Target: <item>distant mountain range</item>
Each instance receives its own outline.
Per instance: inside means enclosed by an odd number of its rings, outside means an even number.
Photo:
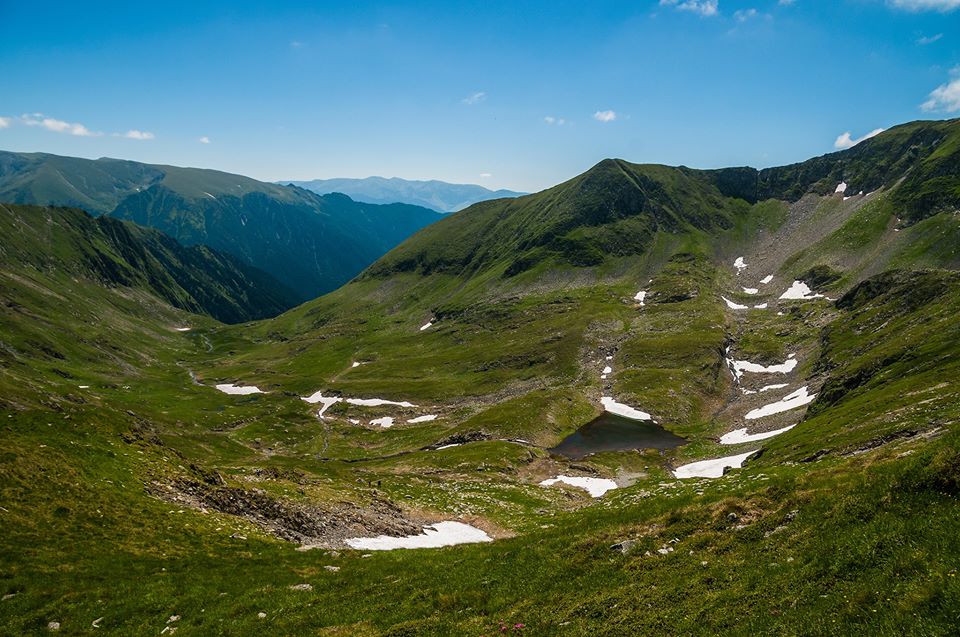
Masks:
[[[302,188],[261,182],[247,177],[212,170],[156,165],[106,158],[92,160],[37,153],[16,153],[0,151],[0,202],[79,207],[94,215],[107,215],[161,230],[187,246],[203,244],[227,253],[272,275],[295,292],[297,301],[307,300],[339,287],[412,233],[440,218],[435,210],[404,204],[379,205],[355,202],[345,195],[334,194],[322,196]]]
[[[494,191],[476,184],[454,184],[436,180],[421,181],[373,176],[361,179],[344,178],[320,179],[305,181],[284,181],[279,183],[295,185],[322,194],[337,192],[345,194],[358,201],[379,204],[385,204],[397,202],[420,206],[443,212],[458,211],[478,202],[494,199],[515,197],[527,194],[503,189]]]

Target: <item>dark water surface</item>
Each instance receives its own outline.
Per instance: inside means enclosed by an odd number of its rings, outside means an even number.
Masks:
[[[591,454],[603,451],[620,451],[638,449],[669,449],[685,444],[687,440],[672,433],[650,421],[640,421],[605,412],[602,415],[584,425],[548,451],[577,461]]]

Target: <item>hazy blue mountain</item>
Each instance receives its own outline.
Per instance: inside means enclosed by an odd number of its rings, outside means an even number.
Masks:
[[[319,179],[304,181],[285,181],[280,183],[296,185],[320,194],[339,192],[345,194],[358,201],[381,204],[398,202],[421,206],[444,212],[458,211],[475,203],[493,199],[516,197],[527,193],[517,192],[503,189],[494,191],[475,184],[454,184],[436,180],[421,181],[373,176],[362,179],[347,178]]]

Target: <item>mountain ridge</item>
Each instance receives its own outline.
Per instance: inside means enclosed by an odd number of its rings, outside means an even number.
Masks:
[[[40,205],[59,205],[81,207],[93,214],[105,214],[162,230],[186,245],[207,245],[233,255],[269,273],[296,291],[301,302],[340,286],[409,234],[441,217],[434,210],[402,204],[380,205],[359,203],[344,197],[322,196],[300,188],[273,184],[216,170],[157,165],[106,158],[91,160],[40,153],[13,153],[0,150],[0,201]]]
[[[301,180],[285,180],[277,183],[296,185],[321,194],[340,192],[349,196],[358,201],[382,204],[397,202],[423,206],[441,212],[455,212],[463,209],[474,203],[491,199],[517,197],[525,193],[504,189],[492,190],[477,184],[464,184],[447,182],[440,180],[411,180],[395,177],[370,176],[365,178],[340,178]]]

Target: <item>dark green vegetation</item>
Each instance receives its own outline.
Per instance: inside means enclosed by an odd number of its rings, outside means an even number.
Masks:
[[[30,265],[5,275],[4,299],[0,485],[0,632],[44,634],[49,621],[61,622],[60,633],[158,634],[169,625],[179,634],[492,635],[504,624],[530,635],[742,634],[815,635],[950,635],[960,619],[960,429],[960,218],[945,198],[906,215],[915,173],[932,160],[951,167],[954,153],[931,160],[957,134],[955,123],[912,123],[869,140],[881,149],[906,135],[939,140],[936,152],[909,161],[856,148],[834,156],[869,174],[898,170],[902,179],[871,194],[847,173],[849,200],[832,193],[841,178],[814,170],[775,199],[735,198],[713,172],[605,161],[584,175],[535,196],[475,205],[416,234],[345,287],[270,320],[229,327],[175,310],[147,288],[118,288],[50,272],[29,280]],[[651,413],[659,425],[690,442],[674,449],[605,452],[572,462],[545,451],[600,414],[603,395]],[[442,520],[466,521],[496,538],[493,543],[367,554],[344,547],[344,538],[413,533],[421,524]],[[751,452],[745,466],[716,479],[675,479],[671,470],[684,463]],[[615,479],[620,487],[594,500],[581,489],[537,485],[558,474]],[[409,401],[417,407],[334,404],[324,413],[298,399],[319,390],[327,395]],[[808,407],[752,420],[746,415],[803,387],[818,396]],[[736,382],[726,359],[780,365],[793,354],[799,364],[787,373],[746,373]],[[772,438],[722,446],[720,436],[744,427],[752,434],[797,425]],[[803,300],[779,299],[797,277],[825,296]],[[217,382],[256,384],[265,394],[227,396],[210,387]],[[189,320],[195,330],[178,334],[169,328]],[[388,429],[370,423],[382,416],[396,419]]]
[[[441,212],[459,211],[475,203],[492,199],[520,196],[526,194],[502,189],[495,191],[473,184],[454,184],[436,180],[423,181],[409,180],[399,178],[370,177],[361,179],[341,178],[283,182],[301,187],[320,194],[343,193],[357,201],[379,204],[399,202],[425,207]]]
[[[319,195],[303,189],[260,182],[249,178],[211,170],[144,164],[105,158],[90,160],[37,153],[12,153],[0,151],[0,202],[80,207],[95,215],[103,214],[159,229],[188,246],[203,244],[230,254],[270,274],[295,291],[300,302],[338,287],[415,231],[439,218],[435,211],[403,204],[378,205],[358,203],[343,195]]]
[[[204,314],[226,323],[235,323],[274,316],[294,302],[296,295],[271,276],[233,257],[202,246],[186,247],[160,232],[108,217],[93,218],[82,210],[6,204],[0,204],[0,234],[5,238],[0,253],[0,264],[8,278],[6,286],[23,277],[32,279],[38,287],[60,291],[65,277],[76,286],[97,285],[115,289],[136,289],[151,294],[177,308],[198,314]]]

